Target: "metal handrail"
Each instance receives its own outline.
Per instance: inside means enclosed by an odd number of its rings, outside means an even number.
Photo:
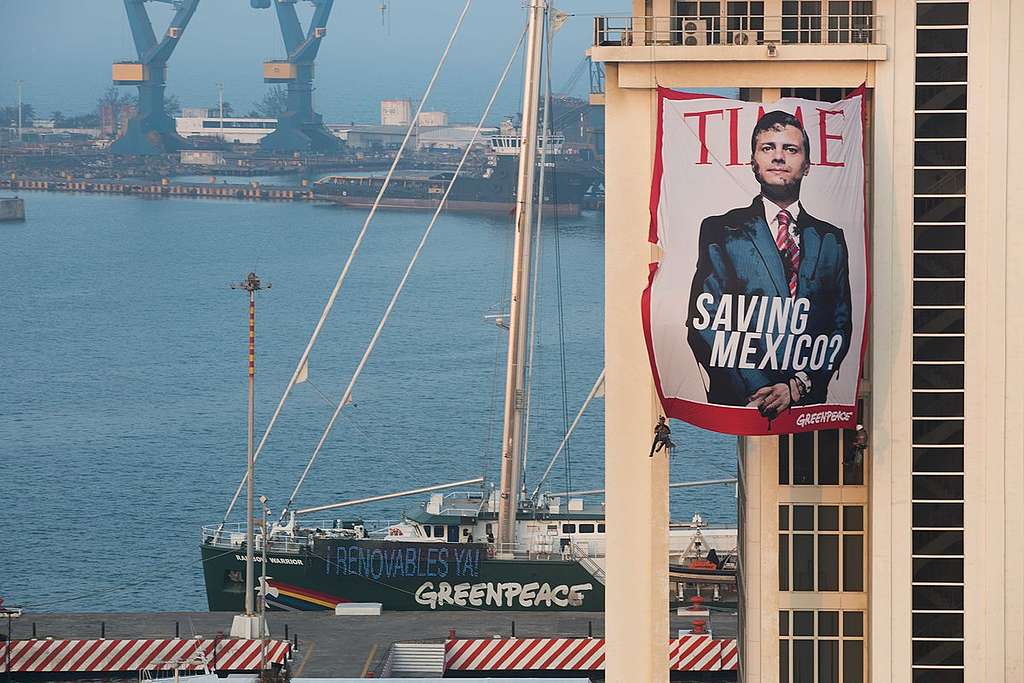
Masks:
[[[354,530],[334,527],[334,520],[326,520],[319,523],[308,523],[302,527],[301,533],[293,535],[286,533],[272,533],[267,543],[267,549],[276,552],[298,552],[310,546],[312,540],[324,537],[345,537]],[[202,543],[217,548],[238,550],[242,548],[245,537],[246,526],[243,522],[220,525],[216,524],[203,526],[201,531]],[[367,537],[379,537],[379,533],[390,526],[401,523],[397,520],[360,520]],[[260,549],[263,545],[262,531],[258,530],[255,539],[255,548]]]
[[[723,17],[719,15],[693,16],[599,16],[594,18],[594,46],[653,46],[658,45],[727,47],[772,44],[811,44],[824,45],[853,44],[883,44],[883,15],[844,13],[829,15],[736,15]],[[691,31],[687,23],[696,23]]]

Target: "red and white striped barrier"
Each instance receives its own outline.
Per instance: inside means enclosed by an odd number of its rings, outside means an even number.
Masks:
[[[477,670],[566,670],[589,671],[603,669],[605,639],[581,638],[544,638],[500,639],[488,639],[450,640],[446,642],[445,663],[446,670],[472,671]]]
[[[720,671],[734,671],[738,669],[738,657],[739,655],[737,643],[738,642],[734,639],[720,641],[721,645],[720,659],[721,663]]]
[[[32,673],[41,672],[100,672],[158,670],[202,671],[207,665],[211,670],[228,671],[249,671],[258,670],[264,657],[267,664],[283,664],[290,656],[290,645],[289,641],[267,640],[265,654],[261,651],[264,644],[260,639],[93,639],[89,640],[45,639],[17,640],[7,643],[0,643],[0,672],[6,672],[8,664],[11,672]]]
[[[465,671],[540,670],[556,671],[596,671],[604,669],[605,651],[605,640],[600,638],[494,638],[490,639],[457,639],[445,641],[445,670]],[[669,644],[670,669],[678,671],[709,671],[736,670],[738,661],[738,652],[735,640],[716,640],[705,633],[671,640]]]
[[[714,640],[709,634],[689,635],[670,641],[669,651],[670,669],[677,671],[720,671],[720,663],[721,641]]]

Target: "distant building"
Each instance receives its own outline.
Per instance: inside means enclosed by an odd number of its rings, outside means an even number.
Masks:
[[[412,104],[410,100],[404,99],[399,99],[395,100],[382,100],[380,104],[380,122],[381,126],[407,126],[412,120]]]
[[[218,138],[230,143],[257,144],[264,137],[276,129],[277,123],[276,118],[246,118],[226,117],[222,119],[205,115],[210,110],[190,109],[183,110],[183,114],[204,114],[199,116],[180,116],[175,119],[178,134],[186,138]]]
[[[405,125],[372,125],[354,124],[343,127],[328,127],[340,138],[347,141],[348,147],[352,149],[377,150],[397,149],[400,145],[406,134],[408,127],[408,120]],[[415,144],[415,132],[410,142]]]
[[[442,127],[450,125],[447,112],[439,111],[432,111],[430,112],[421,112],[417,119],[418,126],[425,127]]]
[[[475,126],[449,126],[420,131],[417,137],[417,149],[464,149],[473,139]],[[473,145],[485,146],[489,144],[490,138],[498,133],[498,128],[482,128]]]

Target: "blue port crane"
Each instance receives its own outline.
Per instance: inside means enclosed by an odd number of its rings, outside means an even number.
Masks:
[[[139,61],[115,62],[112,70],[113,80],[116,85],[137,86],[139,91],[138,104],[135,114],[128,120],[126,133],[112,145],[111,151],[118,154],[133,155],[158,155],[172,152],[187,146],[186,141],[177,134],[174,121],[165,110],[164,98],[167,73],[167,63],[199,4],[199,0],[123,0]],[[176,11],[167,30],[158,42],[144,3],[151,1],[171,4]]]
[[[278,116],[277,130],[261,139],[261,148],[271,152],[329,152],[337,150],[342,143],[324,126],[322,116],[314,111],[312,99],[315,61],[322,41],[327,32],[327,23],[335,0],[305,0],[316,6],[307,31],[303,31],[295,5],[301,0],[250,0],[250,5],[257,9],[266,9],[274,4],[287,55],[287,59],[264,62],[264,82],[285,84],[287,89],[286,110]]]

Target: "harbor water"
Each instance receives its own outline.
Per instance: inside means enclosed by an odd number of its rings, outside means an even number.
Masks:
[[[35,611],[121,611],[204,610],[206,605],[199,558],[200,525],[219,522],[245,468],[247,309],[245,293],[229,288],[252,270],[273,286],[257,299],[256,416],[258,435],[270,418],[366,215],[366,211],[306,204],[29,193],[29,219],[0,229],[0,490],[5,501],[0,597]],[[361,379],[295,502],[300,508],[483,475],[497,480],[506,333],[487,316],[507,311],[512,217],[442,215]],[[310,382],[297,386],[257,465],[256,493],[266,495],[276,515],[290,496],[430,217],[428,212],[378,214],[308,365]],[[564,219],[544,221],[528,479],[531,488],[559,444],[567,411],[570,422],[603,367],[603,215]],[[674,425],[673,482],[735,476],[735,439]],[[556,464],[546,491],[603,487],[603,403],[598,399],[572,438],[568,464]],[[675,490],[671,495],[673,519],[686,519],[698,511],[710,522],[736,523],[735,492],[731,486]],[[419,498],[410,498],[352,511],[368,519],[395,519]],[[645,463],[647,452],[616,454]],[[561,359],[564,352],[566,399],[563,408]],[[561,325],[559,315],[557,272],[561,272]],[[231,519],[243,516],[244,500]]]

